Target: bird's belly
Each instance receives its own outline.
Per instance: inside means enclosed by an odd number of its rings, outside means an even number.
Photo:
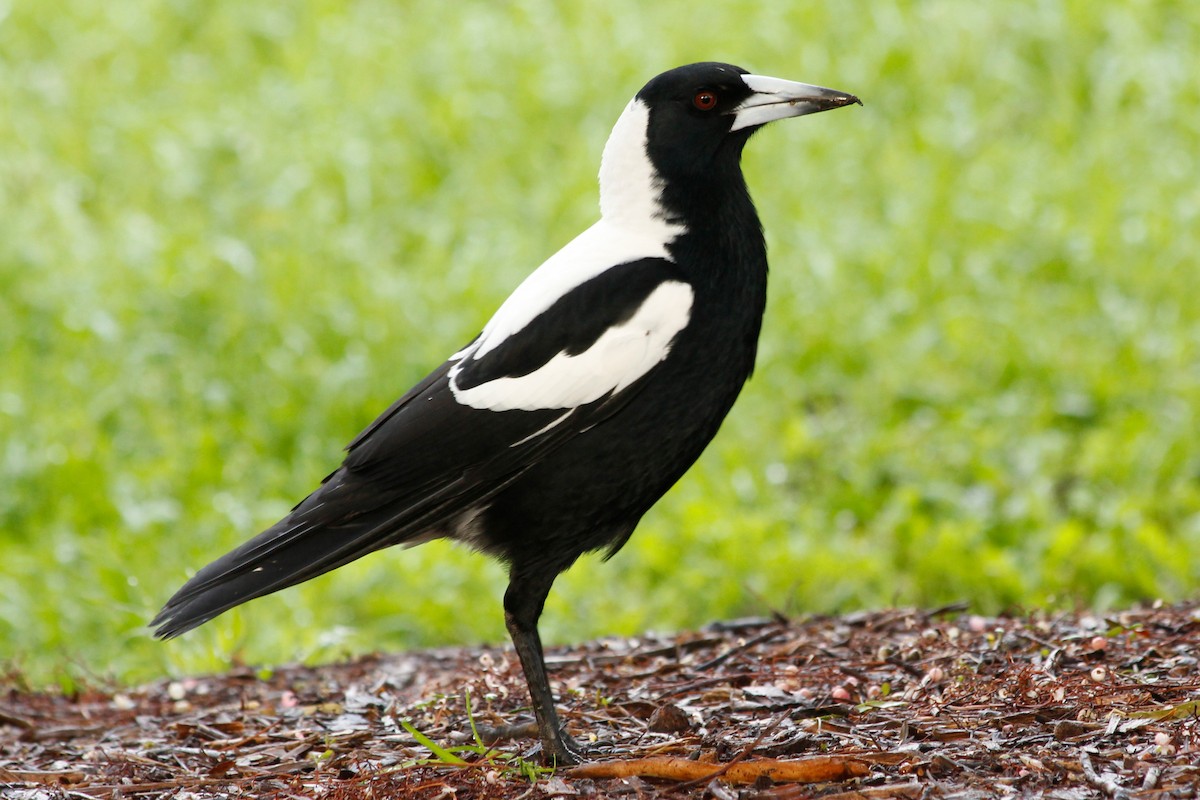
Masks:
[[[521,476],[514,484],[493,498],[485,516],[486,548],[515,566],[531,561],[541,568],[564,570],[585,552],[608,548],[614,551],[625,542],[644,513],[688,470],[714,436],[740,390],[745,376],[741,373],[720,384],[706,383],[703,390],[689,381],[677,381],[665,387],[647,386],[642,394],[614,416],[576,436]]]

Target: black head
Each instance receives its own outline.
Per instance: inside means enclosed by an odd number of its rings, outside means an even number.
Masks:
[[[751,134],[772,120],[801,115],[859,102],[853,95],[825,88],[751,74],[741,67],[717,62],[703,62],[680,67],[661,74],[645,85],[635,98],[648,106],[649,116],[646,137],[648,154],[660,176],[665,179],[696,177],[713,169],[736,168],[742,148]]]

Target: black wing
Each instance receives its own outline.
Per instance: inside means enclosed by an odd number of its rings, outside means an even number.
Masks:
[[[497,411],[462,405],[450,386],[450,372],[458,362],[451,359],[415,386],[352,441],[345,462],[283,520],[196,573],[167,603],[151,623],[159,637],[177,636],[244,602],[313,578],[376,550],[429,535],[447,534],[456,517],[482,504],[571,437],[610,416],[636,395],[641,382],[580,407]],[[633,263],[641,269],[614,268],[571,290],[525,327],[468,367],[473,386],[493,379],[528,375],[562,352],[582,352],[608,329],[629,318],[651,292],[666,280],[680,280],[668,261],[648,259]]]

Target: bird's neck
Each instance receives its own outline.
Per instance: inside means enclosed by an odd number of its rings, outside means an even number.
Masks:
[[[686,231],[667,247],[682,264],[697,261],[711,266],[724,265],[704,277],[720,292],[765,294],[767,262],[765,242],[760,221],[738,165],[734,163],[723,175],[708,174],[692,181],[681,179],[674,180],[662,191],[661,202],[669,218],[686,220]]]
[[[675,176],[669,181],[662,180],[648,154],[647,133],[650,109],[635,97],[620,116],[604,148],[599,175],[601,216],[605,222],[634,237],[667,250],[686,249],[694,253],[706,253],[714,259],[747,266],[752,274],[710,276],[723,284],[722,277],[743,285],[765,284],[766,259],[760,223],[740,169],[740,151],[745,139],[730,140],[727,147],[734,148],[713,161],[713,168],[693,177]]]

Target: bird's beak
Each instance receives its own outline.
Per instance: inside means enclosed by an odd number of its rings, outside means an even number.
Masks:
[[[731,131],[760,126],[772,121],[819,112],[855,103],[863,105],[855,95],[832,89],[765,76],[747,74],[740,77],[753,93],[733,110],[734,118]]]

